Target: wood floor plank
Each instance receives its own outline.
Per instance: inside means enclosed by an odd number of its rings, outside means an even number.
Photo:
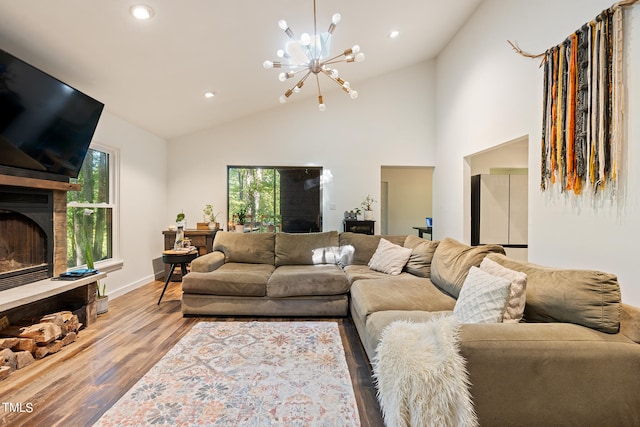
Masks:
[[[155,281],[110,302],[108,312],[100,316],[95,324],[81,331],[77,340],[60,351],[12,374],[0,383],[0,426],[90,426],[120,398],[190,330],[192,326],[203,318],[182,316],[180,308],[180,285],[171,282],[160,305],[156,304],[164,283]],[[362,425],[375,427],[383,425],[369,363],[350,318],[326,319],[337,320],[342,337]],[[315,318],[304,319],[296,318],[267,319],[263,318],[225,318],[205,317],[206,321],[267,320],[320,320]]]

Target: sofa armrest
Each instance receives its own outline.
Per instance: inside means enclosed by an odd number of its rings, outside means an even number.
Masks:
[[[460,327],[460,350],[467,363],[474,405],[481,425],[566,425],[570,413],[570,425],[640,425],[640,394],[637,380],[640,376],[640,346],[622,334],[608,334],[577,325],[565,323],[530,323],[504,324],[465,324]]]
[[[640,343],[640,308],[629,305],[622,303],[622,312],[621,316],[620,329],[621,333],[636,343]]]
[[[218,251],[213,251],[215,252],[208,253],[195,259],[195,260],[191,262],[191,271],[196,272],[202,272],[204,273],[213,271],[217,269],[225,263],[225,253]]]

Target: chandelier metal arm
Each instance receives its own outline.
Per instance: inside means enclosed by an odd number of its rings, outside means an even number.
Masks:
[[[343,51],[343,53],[337,55],[331,58],[326,59],[323,63],[331,63],[331,62],[343,57],[346,57],[347,53],[346,55]]]
[[[344,87],[345,81],[339,78],[335,78],[327,71],[323,71],[323,72],[327,77],[333,81],[338,85],[344,89],[345,89],[345,85]]]

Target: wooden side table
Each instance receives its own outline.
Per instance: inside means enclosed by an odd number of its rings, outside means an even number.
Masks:
[[[200,256],[213,251],[213,243],[217,230],[204,230],[188,229],[184,231],[184,237],[191,239],[191,245],[197,248]],[[175,230],[163,230],[162,232],[164,240],[164,250],[169,250],[174,247],[176,232]],[[169,265],[165,265],[165,276],[172,277],[169,274]],[[176,271],[174,274],[173,280],[179,280],[180,276]]]
[[[178,263],[181,267],[182,278],[187,274],[187,270],[186,265],[198,257],[198,252],[197,248],[193,248],[192,250],[188,251],[164,250],[162,256],[163,262],[168,265],[170,264],[170,270],[166,277],[165,284],[157,304],[159,305],[168,285],[175,268]]]

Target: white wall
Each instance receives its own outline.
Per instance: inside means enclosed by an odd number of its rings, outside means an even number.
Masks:
[[[120,242],[116,255],[125,262],[122,269],[110,272],[104,281],[107,285],[107,293],[113,298],[154,280],[154,261],[159,272],[162,268],[161,257],[163,246],[163,237],[161,232],[164,227],[167,208],[167,171],[167,142],[105,111],[101,118],[93,140],[99,144],[118,149],[120,158],[119,171],[119,232]]]
[[[470,169],[464,157],[525,135],[529,135],[529,261],[541,264],[562,267],[597,269],[618,274],[624,302],[640,307],[640,287],[636,279],[640,274],[640,268],[635,258],[635,236],[640,235],[640,186],[635,185],[640,179],[640,161],[635,141],[640,133],[640,121],[632,119],[639,115],[640,90],[637,76],[640,71],[640,7],[627,8],[625,43],[627,59],[627,149],[625,161],[624,193],[619,204],[602,203],[593,207],[581,199],[539,192],[540,137],[543,70],[538,67],[540,61],[525,58],[513,52],[506,40],[516,41],[526,52],[539,53],[559,43],[574,31],[613,3],[609,0],[539,0],[535,2],[524,0],[486,0],[439,57],[436,64],[437,98],[437,161],[434,176],[434,205],[435,239],[449,236],[468,242],[470,238],[469,205],[468,201]]]
[[[359,207],[366,194],[371,194],[376,200],[380,200],[380,165],[417,166],[434,165],[435,110],[435,62],[429,61],[366,82],[352,83],[361,96],[355,101],[339,90],[324,93],[327,111],[319,113],[315,99],[302,99],[279,106],[274,99],[274,109],[169,142],[168,199],[169,210],[164,219],[166,226],[174,221],[176,212],[185,211],[189,229],[202,219],[202,209],[206,203],[212,203],[216,211],[222,212],[219,222],[226,223],[226,174],[228,165],[297,166],[311,165],[323,167],[327,175],[323,189],[324,230],[341,230],[344,211]],[[380,206],[378,202],[374,205],[377,232],[379,232]],[[316,90],[310,85],[303,90]],[[329,209],[333,203],[336,210]]]

